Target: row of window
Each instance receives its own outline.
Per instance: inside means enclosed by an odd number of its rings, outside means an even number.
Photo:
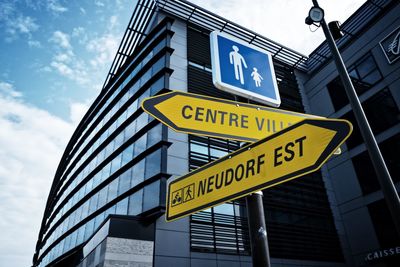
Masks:
[[[62,194],[52,212],[59,208],[58,212],[47,227],[48,235],[41,241],[46,243],[40,251],[40,258],[45,250],[68,231],[106,205],[122,194],[149,178],[159,173],[161,166],[161,149],[150,154],[120,175],[107,185],[104,184],[106,179],[147,149],[161,140],[161,125],[159,124],[138,138],[133,144],[127,145],[126,141],[153,120],[144,112],[122,130],[117,129],[137,111],[143,98],[153,95],[164,88],[164,76],[155,82],[124,111],[119,117],[114,119],[116,112],[120,113],[121,107],[135,95],[156,73],[160,73],[161,69],[165,67],[167,57],[163,56],[154,62],[129,89],[123,88],[154,56],[159,51],[167,44],[165,38],[149,53],[144,61],[136,66],[132,73],[127,77],[122,85],[115,91],[92,121],[91,125],[109,104],[114,105],[102,120],[85,140],[69,164],[73,163],[63,177],[64,189]],[[159,200],[159,181],[141,188],[140,193],[135,193],[131,199],[142,204],[130,207],[130,213],[135,215],[160,205]],[[75,207],[81,200],[95,190],[100,190],[79,206]],[[128,146],[117,155],[110,155],[117,149],[123,146]],[[98,131],[104,131],[96,140],[92,140]],[[69,199],[61,209],[59,205],[67,198]],[[111,140],[108,136],[115,135],[115,131],[121,132]],[[69,195],[75,188],[81,188],[73,194]],[[99,169],[99,165],[105,165],[104,161],[108,162],[103,168]],[[119,101],[113,104],[115,98],[119,98]],[[85,151],[85,155],[78,155]],[[88,175],[93,178],[87,180]],[[83,164],[86,168],[80,168]],[[105,147],[99,150],[100,146]],[[108,123],[112,119],[112,124]],[[70,211],[71,207],[75,210]],[[68,216],[63,218],[69,212]]]
[[[81,226],[73,232],[64,238],[54,247],[50,251],[42,260],[38,267],[46,266],[55,259],[77,246],[87,241],[98,228],[107,216],[111,214],[124,215],[137,215],[143,211],[153,208],[159,205],[159,201],[160,181],[156,181],[151,184],[120,201]],[[114,182],[114,193],[117,192],[117,186]]]
[[[84,187],[84,185],[79,185],[88,175],[94,175],[97,171],[98,176],[102,171],[104,177],[110,173],[107,169],[111,169],[111,173],[118,169],[121,165],[121,155],[117,155],[112,161],[108,158],[114,151],[120,147],[139,130],[146,125],[151,119],[146,113],[142,113],[137,119],[132,122],[122,131],[106,146],[95,154],[95,156],[77,176],[62,194],[53,210],[53,215],[56,211],[58,218],[66,213],[72,205],[67,204],[62,207],[61,212],[57,209],[62,202],[78,184],[80,187]],[[143,147],[142,143],[146,141],[147,136],[145,135],[135,142],[135,153],[131,153],[125,152],[124,161],[128,161],[140,153],[140,148]],[[96,170],[99,165],[103,163],[106,158],[110,163],[101,170]],[[148,145],[157,142],[154,140],[147,140]],[[149,90],[146,90],[145,96],[149,95]],[[73,197],[71,195],[69,202],[73,201]],[[157,132],[155,128],[152,132]],[[53,219],[52,223],[54,223]]]
[[[144,98],[149,96],[152,93],[149,91],[160,91],[163,87],[163,79],[160,79],[156,82],[143,94],[130,105],[119,117],[114,119],[113,117],[117,111],[121,109],[121,108],[151,77],[162,69],[165,65],[165,56],[157,61],[145,74],[126,91],[122,97],[105,116],[88,138],[87,137],[75,155],[79,155],[85,147],[85,154],[81,156],[78,162],[74,162],[74,166],[71,171],[69,168],[66,172],[67,177],[64,174],[63,185],[70,179],[87,159],[107,138],[111,134],[128,118],[140,107],[140,104]],[[88,146],[88,142],[92,140],[95,134],[100,130],[104,133],[98,138],[95,141],[91,146]],[[112,117],[115,121],[107,129],[103,127]]]
[[[138,58],[143,57],[143,53],[136,56],[127,67],[125,72],[130,71],[132,72],[129,75],[117,88],[113,88],[113,92],[110,97],[106,95],[103,99],[107,97],[107,101],[101,106],[100,110],[96,111],[96,114],[87,125],[85,129],[82,133],[80,138],[75,143],[75,147],[71,150],[72,152],[79,143],[81,139],[85,138],[84,143],[79,146],[79,150],[74,153],[73,157],[69,161],[66,169],[69,167],[75,158],[100,129],[108,119],[104,120],[97,125],[95,129],[91,131],[89,136],[85,137],[87,133],[99,116],[105,116],[112,117],[118,108],[114,107],[105,114],[103,114],[104,111],[110,104],[119,94],[118,98],[123,97],[130,99],[125,94],[121,96],[120,94],[123,89],[129,81],[131,81],[144,66],[149,62],[151,58],[162,50],[162,48],[166,46],[166,39],[163,39],[156,44],[153,49],[148,52],[144,59],[137,63]],[[145,51],[150,45],[154,44],[150,41],[145,45],[141,51]],[[163,31],[159,31],[153,38],[153,40],[162,34]],[[145,79],[137,81],[143,84],[145,83]],[[119,75],[123,77],[123,74]]]
[[[161,140],[161,125],[159,124],[155,127],[138,139],[135,143],[131,144],[98,172],[85,184],[81,185],[79,183],[80,190],[75,193],[57,214],[55,218],[50,224],[49,229],[51,229],[60,219],[67,212],[79,202],[82,198],[86,196],[105,181],[109,177],[132,160],[145,151],[145,150]],[[118,180],[129,175],[132,181],[128,184],[129,180],[123,179],[124,182],[120,183],[121,187],[117,196],[136,186],[136,185],[160,172],[161,152],[159,149],[137,163],[127,171],[119,176],[116,180]],[[93,211],[89,211],[89,214],[82,211],[84,204],[83,204],[65,219],[61,225],[57,227],[56,231],[52,233],[46,244],[50,244],[61,235],[75,225],[85,218],[98,208],[102,207],[102,205],[89,205]],[[107,203],[113,200],[112,195],[108,194]],[[107,185],[99,192],[107,192]],[[82,216],[75,216],[82,213]]]

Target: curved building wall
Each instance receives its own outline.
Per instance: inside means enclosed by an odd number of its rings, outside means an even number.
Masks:
[[[48,200],[34,258],[34,266],[44,266],[57,262],[58,258],[74,251],[86,242],[109,214],[153,216],[164,208],[164,192],[166,175],[166,150],[169,144],[166,140],[167,129],[144,112],[139,105],[144,98],[158,93],[167,87],[168,78],[171,72],[169,68],[169,57],[173,50],[169,47],[171,35],[171,19],[164,19],[146,35],[132,56],[130,56],[116,76],[119,79],[111,79],[109,86],[105,88],[92,106],[70,141],[68,155],[63,157],[54,180]]]

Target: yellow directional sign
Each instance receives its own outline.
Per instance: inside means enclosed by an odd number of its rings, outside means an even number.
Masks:
[[[348,121],[331,119],[306,119],[298,123],[268,137],[244,147],[237,151],[181,177],[168,181],[167,190],[167,207],[166,220],[171,221],[201,210],[238,198],[259,190],[276,185],[317,170],[349,136],[352,130],[352,126]]]
[[[307,118],[322,118],[316,116],[249,104],[242,103],[200,95],[174,91],[169,93],[145,99],[142,103],[143,109],[150,114],[163,123],[177,131],[187,133],[232,139],[242,141],[256,141],[267,136],[286,128]]]

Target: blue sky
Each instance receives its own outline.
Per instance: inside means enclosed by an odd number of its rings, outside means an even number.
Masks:
[[[3,82],[7,82],[23,94],[23,98],[35,105],[65,119],[69,117],[69,109],[65,108],[76,102],[88,104],[98,93],[105,78],[105,74],[110,66],[110,61],[115,54],[121,35],[127,24],[136,1],[121,0],[117,1],[69,1],[45,0],[39,1],[17,0],[0,3],[0,36],[1,48],[0,61],[2,62],[0,78]]]
[[[0,228],[2,232],[0,242],[0,266],[26,267],[30,265],[46,200],[54,174],[64,149],[76,126],[91,103],[100,91],[132,12],[136,4],[136,0],[1,0],[0,5],[0,215]],[[312,33],[303,22],[311,5],[311,0],[223,0],[193,0],[194,3],[305,54],[309,54],[324,38],[321,30]],[[325,9],[327,18],[343,21],[362,4],[365,0],[319,0],[321,6]]]

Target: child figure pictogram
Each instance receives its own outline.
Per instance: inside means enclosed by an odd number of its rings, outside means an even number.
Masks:
[[[257,68],[253,67],[253,72],[251,74],[251,78],[252,76],[255,83],[256,87],[260,87],[261,85],[261,80],[263,80],[262,76],[259,74]]]

